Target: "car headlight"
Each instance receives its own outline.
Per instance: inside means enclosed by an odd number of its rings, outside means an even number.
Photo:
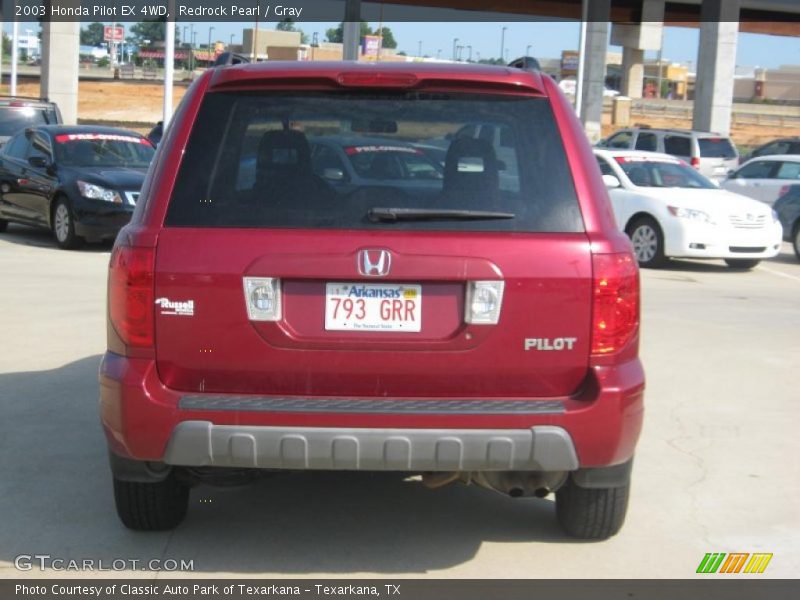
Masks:
[[[117,191],[79,180],[77,183],[80,193],[85,198],[101,200],[115,203],[122,204],[122,199],[120,195]]]
[[[677,217],[701,222],[713,225],[715,223],[708,214],[703,211],[679,207],[667,206],[668,210],[670,214]]]

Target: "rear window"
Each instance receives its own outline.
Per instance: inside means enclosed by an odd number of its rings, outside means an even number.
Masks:
[[[47,109],[30,107],[0,107],[0,136],[11,136],[25,128],[48,124],[53,124],[57,123],[57,119],[55,111],[51,109]]]
[[[319,93],[212,93],[205,98],[181,164],[165,223],[172,227],[318,228],[560,232],[583,232],[583,225],[569,167],[547,99],[465,94],[385,93]]]
[[[699,138],[698,143],[701,157],[710,158],[720,158],[733,159],[737,157],[736,151],[728,138]]]

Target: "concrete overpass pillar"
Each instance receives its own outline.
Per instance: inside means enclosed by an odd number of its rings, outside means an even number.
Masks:
[[[623,47],[621,82],[621,87],[620,91],[622,95],[631,98],[642,98],[643,85],[644,79],[644,50],[627,47]]]
[[[610,0],[592,0],[588,6],[588,20],[586,28],[586,38],[581,107],[580,117],[590,141],[595,142],[601,138],[601,122],[603,110],[603,93],[605,85],[606,60],[610,11]]]
[[[663,24],[665,4],[664,0],[641,0],[641,24],[613,24],[610,44],[623,46],[621,93],[631,98],[641,98],[644,80],[644,50],[659,50],[662,44]]]
[[[345,17],[343,23],[343,60],[350,61],[358,61],[359,53],[360,38],[359,40],[361,15],[360,6],[360,0],[347,0],[345,6]]]
[[[693,129],[704,131],[711,131],[726,135],[730,133],[734,81],[739,24],[739,0],[704,0],[701,11],[701,18],[695,89],[693,120]]]
[[[42,55],[41,78],[41,95],[58,104],[65,124],[76,124],[78,110],[79,40],[80,22],[53,22],[43,21],[42,26]]]

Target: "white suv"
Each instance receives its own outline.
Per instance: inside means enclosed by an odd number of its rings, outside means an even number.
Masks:
[[[664,153],[681,158],[707,177],[716,180],[724,179],[730,172],[739,166],[739,154],[732,140],[728,137],[715,133],[673,129],[654,129],[646,127],[636,127],[620,130],[597,144],[597,148],[620,149],[631,149]]]

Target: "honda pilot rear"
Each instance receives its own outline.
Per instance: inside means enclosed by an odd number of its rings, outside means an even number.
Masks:
[[[119,236],[111,257],[109,276],[109,347],[101,367],[101,414],[109,445],[118,513],[126,527],[148,530],[173,528],[185,518],[191,484],[231,475],[247,477],[264,470],[382,470],[417,473],[432,489],[460,479],[512,496],[556,496],[556,513],[567,534],[602,539],[619,531],[625,515],[634,448],[641,424],[644,380],[638,356],[639,297],[637,268],[627,239],[616,229],[596,163],[571,107],[550,79],[536,72],[490,67],[272,63],[211,69],[192,86],[160,145],[132,221]]]

